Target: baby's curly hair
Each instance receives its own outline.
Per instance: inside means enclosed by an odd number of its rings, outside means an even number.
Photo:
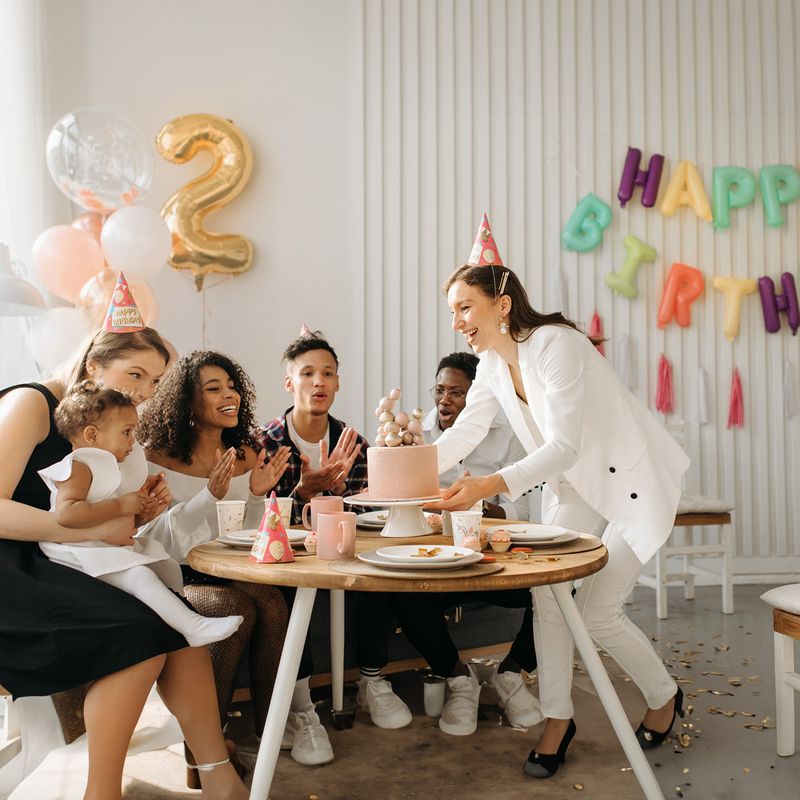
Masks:
[[[59,403],[54,413],[54,418],[58,432],[67,439],[72,439],[83,429],[98,422],[105,413],[116,408],[135,408],[135,404],[129,395],[113,389],[102,387],[90,380],[84,380],[72,387]]]
[[[225,355],[211,351],[195,351],[179,359],[163,376],[156,391],[145,407],[136,430],[136,438],[145,448],[179,459],[187,465],[192,463],[191,455],[195,440],[192,407],[196,392],[200,390],[200,370],[206,366],[216,366],[224,370],[233,381],[234,387],[240,396],[240,402],[237,426],[222,430],[222,440],[226,448],[234,446],[239,460],[245,459],[244,446],[258,449],[254,434],[254,411],[256,399],[253,383],[240,365]]]

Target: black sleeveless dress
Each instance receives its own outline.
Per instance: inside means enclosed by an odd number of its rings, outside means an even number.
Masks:
[[[51,694],[85,684],[160,654],[187,647],[183,636],[168,626],[148,607],[127,593],[75,570],[49,561],[35,542],[0,539],[0,682],[14,697]],[[41,392],[48,402],[50,414],[50,431],[47,438],[35,448],[12,497],[16,501],[45,510],[49,509],[49,491],[36,471],[58,462],[71,451],[70,445],[55,429],[53,414],[58,401],[49,390],[38,384],[25,384],[0,391],[0,397],[15,388],[31,388]]]

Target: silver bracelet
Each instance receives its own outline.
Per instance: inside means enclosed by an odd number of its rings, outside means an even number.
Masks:
[[[230,762],[230,757],[228,757],[223,760],[219,761],[193,765],[187,762],[187,767],[191,769],[195,769],[199,771],[206,772],[212,771],[215,767],[226,764]]]

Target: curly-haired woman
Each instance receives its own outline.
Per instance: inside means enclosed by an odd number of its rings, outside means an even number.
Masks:
[[[288,464],[289,448],[282,448],[267,462],[265,451],[256,452],[253,434],[255,394],[251,380],[238,364],[223,354],[207,351],[196,351],[178,360],[167,373],[141,417],[136,436],[145,448],[152,472],[164,472],[176,504],[146,528],[145,533],[171,546],[170,554],[184,564],[190,548],[217,536],[216,500],[247,500],[245,527],[257,528],[264,510],[264,497],[280,479]],[[250,672],[257,734],[263,730],[289,616],[281,591],[270,586],[210,578],[184,566],[185,594],[199,613],[209,616],[242,615],[245,620],[237,632],[228,639],[210,646],[222,719],[232,698],[236,673],[248,641],[250,645]]]

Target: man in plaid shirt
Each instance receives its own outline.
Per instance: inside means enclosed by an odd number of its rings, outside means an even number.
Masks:
[[[282,447],[288,447],[291,453],[287,469],[274,489],[279,497],[293,497],[292,523],[299,523],[304,504],[319,494],[344,496],[364,491],[367,483],[367,441],[352,428],[346,426],[329,413],[339,387],[338,358],[332,346],[317,332],[312,332],[304,326],[300,336],[286,348],[282,359],[286,364],[285,389],[293,395],[294,405],[258,432],[260,443],[270,457]],[[373,722],[381,728],[401,728],[411,723],[411,714],[405,703],[393,693],[391,684],[379,674],[388,659],[386,649],[394,613],[391,595],[379,593],[353,593],[356,607],[357,654],[362,678],[359,683],[358,704],[368,709]],[[314,669],[306,641],[283,740],[295,760],[305,764],[321,764],[334,758],[331,745],[311,702],[308,680]],[[290,591],[286,601],[291,602],[294,596]]]

